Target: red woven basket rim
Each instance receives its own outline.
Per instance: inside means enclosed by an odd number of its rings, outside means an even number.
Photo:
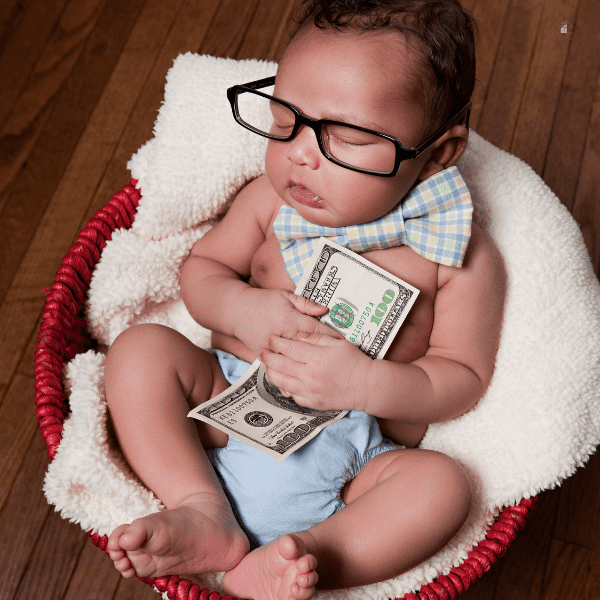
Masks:
[[[49,459],[53,460],[62,438],[63,422],[68,412],[63,384],[63,366],[86,348],[84,332],[88,329],[82,312],[95,265],[100,259],[102,251],[116,229],[129,229],[134,221],[141,196],[134,178],[121,191],[117,192],[105,206],[96,212],[79,234],[75,243],[63,259],[50,290],[45,290],[47,296],[42,315],[35,357],[35,392],[36,414]],[[482,540],[472,549],[467,558],[450,572],[425,585],[416,593],[406,593],[402,600],[450,600],[466,590],[494,564],[513,542],[519,529],[524,526],[526,517],[535,504],[536,498],[522,499],[518,504],[503,509]],[[153,578],[138,578],[174,600],[233,600],[228,596],[222,596],[176,575]],[[89,531],[88,535],[95,545],[105,552],[108,538]]]

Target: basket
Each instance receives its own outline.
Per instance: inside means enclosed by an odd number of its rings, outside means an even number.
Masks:
[[[35,356],[35,386],[36,414],[49,459],[53,459],[60,445],[64,419],[70,413],[63,382],[63,366],[77,354],[87,350],[94,343],[87,334],[84,307],[87,291],[96,265],[106,244],[116,229],[129,229],[133,223],[141,196],[140,190],[136,189],[138,181],[133,179],[102,208],[98,210],[79,233],[76,241],[63,259],[50,290],[44,290],[47,296],[43,311]],[[450,572],[425,585],[416,593],[406,593],[402,600],[449,600],[455,598],[491,568],[513,542],[537,499],[529,498],[502,510],[481,541],[470,551],[467,558]],[[153,578],[138,578],[144,583],[167,595],[170,600],[231,600],[230,596],[223,596],[177,575]],[[88,535],[95,546],[106,552],[108,538],[88,530]]]

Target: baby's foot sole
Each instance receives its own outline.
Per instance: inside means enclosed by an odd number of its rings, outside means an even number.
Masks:
[[[247,554],[249,547],[248,541],[228,506],[220,506],[214,502],[191,502],[174,509],[152,514],[119,527],[111,534],[108,544],[109,555],[124,577],[153,577],[174,574],[220,572],[233,568]]]
[[[298,535],[285,535],[245,556],[237,566],[225,574],[223,581],[224,590],[231,596],[243,598],[252,598],[258,600],[308,600],[314,595],[318,577],[316,570],[318,560],[307,551],[305,544]]]

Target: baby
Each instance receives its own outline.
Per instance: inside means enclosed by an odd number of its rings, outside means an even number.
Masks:
[[[167,510],[116,528],[107,545],[116,567],[125,577],[224,571],[223,588],[230,596],[256,599],[309,599],[316,591],[374,583],[399,575],[437,552],[463,524],[470,507],[470,486],[460,465],[445,455],[415,448],[429,425],[464,414],[481,398],[491,379],[499,340],[506,283],[502,260],[490,238],[471,221],[471,200],[455,164],[467,146],[469,101],[474,82],[473,24],[455,0],[316,1],[309,3],[280,62],[272,92],[269,79],[232,88],[228,94],[239,124],[269,138],[265,159],[266,173],[243,188],[222,220],[195,244],[181,272],[181,290],[189,313],[212,332],[212,353],[199,349],[179,333],[159,325],[135,326],[122,333],[108,351],[105,375],[107,399],[118,440],[128,462],[143,483],[161,499]],[[297,273],[284,257],[289,235],[283,214],[302,224],[323,226],[316,235],[337,235],[348,226],[383,222],[402,213],[409,232],[412,207],[426,205],[432,237],[442,237],[441,245],[408,233],[404,243],[382,240],[359,251],[363,257],[420,289],[420,294],[384,360],[373,360],[318,320],[328,309],[294,294]],[[210,426],[186,417],[189,411],[226,389],[259,356],[271,381],[301,406],[322,410],[347,409],[351,412],[281,463]],[[272,113],[270,125],[261,125],[249,107],[254,102]]]

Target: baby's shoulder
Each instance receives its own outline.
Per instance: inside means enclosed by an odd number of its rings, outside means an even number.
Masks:
[[[475,223],[472,223],[471,237],[469,243],[465,257],[466,266],[475,266],[479,268],[492,265],[503,266],[503,260],[500,252],[492,237],[485,230]]]
[[[502,284],[506,278],[503,258],[493,239],[485,230],[475,223],[472,223],[471,236],[464,259],[462,267],[458,268],[440,266],[440,287],[445,283],[458,276],[464,279],[472,280],[481,284],[485,282],[491,283]]]

